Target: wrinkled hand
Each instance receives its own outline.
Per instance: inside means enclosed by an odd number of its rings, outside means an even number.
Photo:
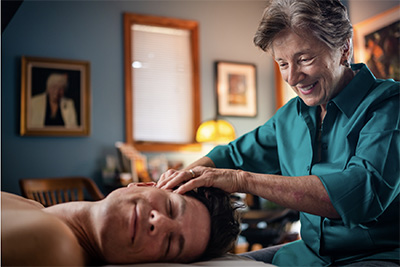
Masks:
[[[175,191],[176,193],[183,194],[189,191],[199,187],[214,187],[219,188],[229,193],[238,192],[241,187],[239,182],[245,180],[241,178],[240,171],[227,169],[221,169],[198,166],[193,168],[192,169],[193,173],[187,170],[169,170],[162,174],[156,186],[162,189],[173,189],[178,187]]]

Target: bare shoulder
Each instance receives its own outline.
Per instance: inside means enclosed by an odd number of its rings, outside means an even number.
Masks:
[[[84,265],[84,258],[83,251],[73,233],[69,227],[55,216],[46,213],[39,209],[2,209],[2,216],[1,220],[2,226],[1,230],[2,254],[2,265],[64,265],[77,266]]]
[[[44,208],[44,206],[38,202],[33,200],[28,199],[17,195],[1,191],[1,210],[11,209],[15,210],[16,209],[40,209]]]

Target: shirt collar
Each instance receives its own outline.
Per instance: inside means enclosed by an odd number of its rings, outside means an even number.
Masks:
[[[373,84],[375,80],[375,78],[366,65],[362,63],[358,64],[352,64],[352,71],[359,71],[355,76],[345,88],[334,98],[331,101],[335,103],[338,108],[348,117],[349,117],[353,114],[357,107],[368,92]],[[307,107],[301,99],[302,98],[298,97],[297,107],[297,111],[300,116],[302,110]]]
[[[368,93],[375,80],[374,76],[365,64],[359,63],[361,64],[352,64],[352,71],[359,71],[355,76],[345,88],[335,97],[332,100],[336,105],[347,117],[351,117],[354,112],[358,106]]]

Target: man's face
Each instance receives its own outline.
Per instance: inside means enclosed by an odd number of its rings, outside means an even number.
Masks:
[[[94,223],[98,232],[100,249],[108,263],[158,262],[185,262],[193,260],[200,256],[205,250],[208,243],[210,232],[210,216],[205,206],[196,199],[153,187],[132,186],[114,191],[99,204],[98,221]]]

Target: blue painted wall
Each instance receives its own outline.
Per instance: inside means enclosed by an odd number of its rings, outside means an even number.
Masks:
[[[264,5],[262,1],[79,1],[33,1],[25,0],[2,34],[2,109],[1,184],[4,191],[19,193],[18,180],[22,178],[76,175],[84,175],[92,178],[102,187],[100,172],[106,155],[115,153],[114,143],[125,139],[124,118],[123,17],[124,12],[147,14],[197,20],[200,25],[200,38],[202,119],[214,118],[215,110],[214,77],[213,64],[215,60],[225,60],[255,63],[258,69],[258,81],[259,115],[255,118],[229,118],[240,134],[252,129],[267,120],[274,112],[272,60],[252,45],[252,38],[262,13]],[[91,135],[87,137],[19,137],[20,103],[20,61],[22,55],[31,56],[84,60],[91,61],[91,95],[92,99],[91,116]],[[185,161],[196,159],[201,154],[185,153],[174,157],[180,157]]]
[[[106,154],[115,154],[114,143],[125,139],[124,132],[124,95],[122,14],[126,12],[148,14],[196,20],[200,23],[200,40],[202,119],[206,120],[215,116],[215,101],[213,63],[217,60],[225,60],[254,63],[257,67],[258,102],[258,116],[254,118],[228,118],[240,135],[265,122],[274,112],[274,77],[272,60],[252,45],[252,38],[262,13],[264,1],[251,0],[235,1],[217,0],[151,1],[44,1],[25,0],[5,30],[2,34],[1,83],[1,190],[19,194],[18,180],[22,178],[79,175],[91,177],[102,188],[101,172]],[[20,103],[20,61],[22,55],[67,59],[86,60],[91,63],[91,124],[92,134],[87,137],[19,137]],[[175,154],[171,153],[167,156],[183,159],[186,164],[202,155],[198,153],[187,153]],[[356,17],[355,12],[363,5],[364,1],[350,0],[350,17]],[[368,1],[369,11],[372,5],[381,6],[382,1]],[[386,1],[385,7],[393,6],[398,1]]]

